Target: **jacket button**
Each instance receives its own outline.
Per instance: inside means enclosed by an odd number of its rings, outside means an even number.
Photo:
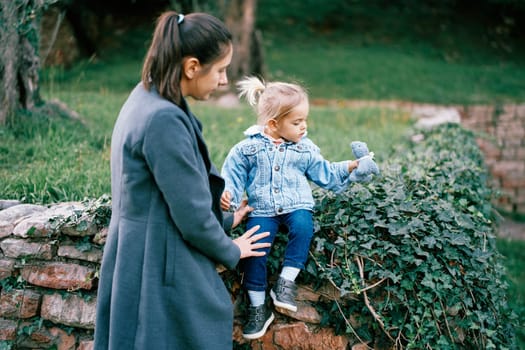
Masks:
[[[284,148],[282,147],[280,148],[279,149],[280,152],[284,152]]]
[[[278,165],[277,164],[274,168],[275,171],[279,171],[280,170],[280,166]]]
[[[277,188],[275,188],[274,191],[274,193],[279,193],[279,189]]]
[[[276,210],[280,213],[283,212],[283,208],[278,208],[278,210]]]

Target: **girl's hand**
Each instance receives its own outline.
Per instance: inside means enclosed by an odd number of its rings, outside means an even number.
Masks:
[[[253,211],[253,208],[247,205],[248,201],[244,199],[238,209],[234,212],[233,216],[233,221],[232,228],[236,227],[239,224],[244,220],[249,212]]]
[[[231,195],[229,191],[224,191],[222,195],[221,194],[220,204],[221,208],[223,211],[227,211],[230,209],[231,203]]]
[[[271,246],[270,242],[264,243],[255,243],[259,240],[270,235],[270,233],[266,232],[255,234],[260,227],[261,226],[257,225],[247,231],[241,236],[232,241],[240,248],[241,254],[240,259],[255,256],[264,256],[266,253],[263,251],[259,251],[256,249],[266,248]]]
[[[349,173],[353,171],[356,167],[357,168],[359,163],[358,160],[354,160],[349,162],[348,169]]]

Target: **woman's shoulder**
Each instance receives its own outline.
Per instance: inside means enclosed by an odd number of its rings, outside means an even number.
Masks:
[[[147,89],[144,86],[140,81],[132,91],[129,96],[126,104],[136,110],[142,110],[148,114],[151,115],[161,114],[167,111],[174,115],[182,115],[186,114],[183,109],[174,103],[160,96],[154,87]]]

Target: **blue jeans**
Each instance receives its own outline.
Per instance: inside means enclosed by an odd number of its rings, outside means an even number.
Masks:
[[[285,251],[283,266],[293,267],[303,269],[308,256],[309,249],[314,230],[313,227],[312,211],[300,209],[286,214],[273,217],[248,217],[246,225],[248,229],[260,224],[259,232],[270,232],[269,236],[260,240],[259,242],[269,242],[273,244],[274,240],[281,225],[287,228],[288,234],[288,242]],[[240,268],[243,275],[243,285],[247,290],[258,291],[265,291],[267,287],[267,261],[269,252],[271,247],[260,249],[266,252],[266,255],[261,257],[252,257],[241,260]]]

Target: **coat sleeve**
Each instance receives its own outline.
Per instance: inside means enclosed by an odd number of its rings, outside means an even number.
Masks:
[[[225,231],[229,231],[232,229],[234,220],[234,216],[233,213],[229,212],[223,212],[224,219],[223,223],[223,227]]]
[[[235,267],[240,258],[240,250],[226,234],[221,224],[212,210],[212,196],[208,176],[202,157],[196,149],[196,140],[195,132],[191,123],[185,116],[178,115],[172,110],[158,112],[151,120],[146,130],[143,147],[144,156],[155,180],[166,201],[172,220],[187,243],[217,263],[221,263],[230,268]]]

